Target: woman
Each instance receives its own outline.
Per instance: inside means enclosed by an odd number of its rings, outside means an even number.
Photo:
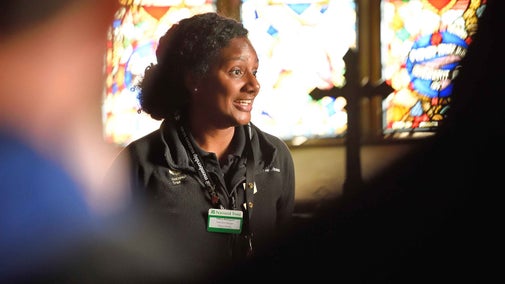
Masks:
[[[224,267],[216,264],[226,261],[238,260],[258,249],[264,248],[273,234],[288,225],[294,208],[295,181],[293,161],[288,148],[282,140],[263,132],[250,122],[253,103],[260,90],[260,85],[256,77],[259,63],[256,51],[247,37],[248,32],[241,23],[214,13],[206,13],[182,20],[170,28],[160,40],[156,53],[158,64],[147,67],[143,81],[139,84],[140,92],[139,98],[142,110],[155,119],[163,120],[159,129],[129,144],[121,153],[120,158],[129,157],[132,166],[130,183],[136,200],[147,201],[148,210],[161,219],[160,224],[168,230],[169,240],[177,243],[178,251],[172,255],[180,262],[188,264],[186,272],[201,276],[203,271]]]

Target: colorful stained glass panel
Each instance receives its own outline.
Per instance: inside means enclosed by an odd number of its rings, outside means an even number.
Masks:
[[[446,116],[447,111],[450,107],[452,87],[452,81],[457,75],[460,60],[465,56],[468,47],[477,28],[477,22],[485,7],[486,0],[412,0],[408,1],[390,0],[382,0],[381,5],[381,45],[382,77],[396,90],[383,100],[383,133],[388,134],[407,132],[435,132]]]
[[[104,131],[104,137],[107,142],[124,145],[158,128],[161,121],[152,119],[149,115],[137,112],[140,107],[137,97],[138,92],[133,88],[142,76],[146,67],[152,63],[156,63],[155,52],[159,38],[166,32],[171,25],[182,19],[200,13],[211,11],[217,11],[213,0],[170,0],[126,1],[117,12],[112,26],[110,30],[106,56],[106,71],[107,75],[105,95],[102,108]]]
[[[262,129],[286,140],[335,137],[343,136],[347,128],[346,100],[342,97],[327,96],[319,99],[313,99],[309,94],[315,89],[328,90],[335,86],[340,87],[344,85],[345,65],[342,58],[350,48],[356,48],[356,6],[354,1],[346,0],[323,0],[319,1],[281,0],[264,1],[246,0],[242,2],[241,13],[242,21],[249,32],[249,36],[260,57],[260,66],[257,76],[261,86],[261,91],[255,101],[252,121]]]

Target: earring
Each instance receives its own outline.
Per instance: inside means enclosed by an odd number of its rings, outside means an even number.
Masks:
[[[198,88],[194,88],[194,91],[195,93],[198,92]]]

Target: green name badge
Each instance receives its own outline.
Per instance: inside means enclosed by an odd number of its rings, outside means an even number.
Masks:
[[[238,234],[242,232],[241,231],[243,220],[243,212],[239,210],[216,209],[212,208],[208,212],[208,222],[207,231],[211,232],[232,233]]]

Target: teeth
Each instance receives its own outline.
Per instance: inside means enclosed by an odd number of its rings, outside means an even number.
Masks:
[[[242,105],[247,105],[252,103],[252,100],[238,100],[237,102]]]

